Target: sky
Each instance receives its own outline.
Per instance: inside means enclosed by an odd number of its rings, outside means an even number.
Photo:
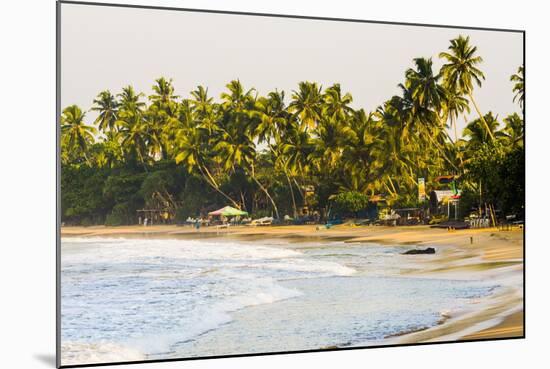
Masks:
[[[392,96],[400,92],[397,85],[403,81],[405,70],[413,66],[413,59],[417,57],[433,58],[435,71],[444,63],[438,57],[439,53],[447,50],[451,39],[460,35],[469,36],[484,61],[480,67],[486,78],[482,87],[473,91],[476,101],[483,112],[491,111],[502,118],[521,109],[513,100],[511,76],[523,62],[523,37],[521,33],[329,21],[125,8],[69,4],[62,4],[61,13],[61,107],[76,104],[88,111],[99,91],[107,89],[115,94],[130,83],[138,92],[152,93],[151,87],[156,79],[162,76],[173,80],[177,95],[188,97],[190,91],[201,85],[208,87],[209,95],[217,100],[229,81],[238,78],[246,89],[253,87],[262,95],[276,89],[285,91],[288,100],[300,81],[315,81],[326,87],[339,82],[344,92],[350,92],[353,97],[352,107],[372,111]],[[95,112],[87,112],[87,120],[90,124],[96,116]],[[457,128],[461,131],[465,125],[464,119],[459,119]],[[476,114],[472,105],[471,118]]]

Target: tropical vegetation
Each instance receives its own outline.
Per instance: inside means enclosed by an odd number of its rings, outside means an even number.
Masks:
[[[428,188],[436,188],[435,177],[452,174],[460,178],[464,211],[488,202],[504,212],[522,212],[524,184],[524,118],[515,113],[501,119],[477,104],[473,94],[483,85],[482,58],[468,37],[460,36],[450,41],[449,49],[439,55],[443,65],[437,71],[431,58],[416,58],[405,72],[399,95],[392,96],[374,111],[352,108],[353,97],[337,83],[324,88],[316,82],[302,81],[290,94],[277,90],[261,95],[253,88],[247,88],[238,80],[230,81],[218,100],[210,96],[207,87],[198,86],[186,97],[176,95],[172,80],[162,77],[156,80],[150,95],[146,96],[127,85],[117,95],[107,90],[99,92],[90,110],[98,116],[93,122],[86,122],[87,112],[77,105],[66,106],[61,115],[62,221],[71,224],[131,224],[137,222],[137,209],[163,207],[180,220],[227,205],[248,211],[255,216],[295,217],[316,212],[324,220],[337,210],[355,214],[376,198],[391,206],[425,206],[418,198],[418,178],[425,178]],[[523,65],[512,77],[514,101],[524,105]],[[472,107],[476,115],[459,136],[456,121],[469,114]]]

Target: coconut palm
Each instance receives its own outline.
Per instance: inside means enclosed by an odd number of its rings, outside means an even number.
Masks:
[[[255,131],[254,133],[257,138],[259,143],[271,143],[272,139],[276,141],[279,139],[279,133],[283,131],[289,118],[284,102],[284,92],[273,91],[268,94],[268,97],[259,97],[255,103],[254,109],[250,111],[250,117],[256,120],[254,124]]]
[[[417,58],[413,60],[416,68],[410,68],[405,72],[406,80],[405,86],[410,90],[410,97],[413,102],[415,118],[425,125],[434,125],[439,123],[438,114],[445,102],[446,96],[446,90],[438,83],[442,76],[439,74],[434,74],[432,67],[433,63],[431,58]]]
[[[187,169],[189,173],[198,172],[206,182],[209,185],[217,192],[230,201],[233,206],[240,209],[240,204],[232,198],[229,194],[222,190],[221,185],[212,172],[210,168],[212,162],[211,155],[212,155],[211,144],[208,133],[205,129],[197,127],[187,127],[178,131],[176,139],[178,143],[177,152],[175,159],[176,164],[183,164]]]
[[[385,117],[397,121],[403,127],[401,135],[405,145],[419,145],[419,150],[426,153],[433,153],[430,162],[440,158],[444,159],[451,167],[456,167],[452,159],[447,155],[445,147],[447,135],[440,115],[447,96],[446,91],[439,83],[441,75],[433,73],[432,60],[424,58],[417,58],[413,60],[416,68],[409,68],[405,74],[406,79],[404,84],[399,85],[402,91],[402,97],[393,97],[382,111],[383,114],[391,114]]]
[[[149,96],[149,100],[153,102],[153,104],[157,105],[161,108],[165,109],[176,100],[180,96],[174,95],[174,88],[172,83],[172,79],[168,80],[163,77],[161,77],[155,80],[155,84],[152,88],[155,93]]]
[[[311,169],[311,158],[315,147],[313,141],[308,132],[299,128],[298,124],[294,122],[290,124],[284,132],[281,140],[279,144],[281,153],[285,158],[285,166],[290,176],[300,191],[303,200],[305,200],[305,195],[302,190],[305,183],[306,178],[309,174]],[[302,183],[300,186],[296,178],[299,178]]]
[[[444,137],[442,136],[444,123],[441,121],[440,114],[446,98],[446,90],[438,83],[441,77],[440,74],[434,74],[432,68],[432,59],[417,58],[413,60],[416,68],[409,68],[405,74],[406,78],[405,85],[401,85],[404,101],[410,100],[405,106],[412,106],[411,113],[411,123],[417,128],[417,132],[424,134],[434,145],[440,148],[442,144],[439,140],[444,141]]]
[[[518,147],[523,147],[524,131],[524,124],[522,118],[516,113],[514,113],[503,119],[505,126],[502,132],[506,138],[508,145],[511,149]]]
[[[94,140],[94,135],[98,132],[94,127],[84,124],[85,113],[76,105],[72,105],[65,108],[62,113],[61,120],[61,127],[62,143],[67,146],[67,150],[72,151],[76,153],[80,152],[84,157],[87,162],[88,160],[88,148]]]
[[[349,105],[353,100],[351,94],[347,93],[342,96],[340,84],[334,84],[334,85],[326,89],[323,96],[323,103],[322,112],[324,116],[330,119],[335,119],[343,121],[352,114],[353,110]]]
[[[94,106],[89,110],[94,111],[99,113],[97,118],[95,119],[94,124],[98,125],[98,129],[101,131],[110,130],[108,131],[116,130],[115,122],[117,121],[118,117],[118,109],[119,105],[115,98],[109,90],[105,90],[100,92],[96,99],[93,100]]]
[[[221,94],[223,108],[229,111],[236,113],[246,113],[245,109],[251,108],[251,104],[253,104],[254,99],[254,95],[255,89],[250,89],[246,91],[239,80],[233,80],[225,86],[228,91]]]
[[[112,168],[117,166],[123,163],[124,158],[124,154],[123,149],[121,145],[120,133],[116,131],[107,131],[104,138],[100,143],[96,144],[99,148],[99,152],[95,155],[94,159],[99,167],[108,166],[106,167]]]
[[[288,110],[292,113],[294,117],[298,119],[303,129],[311,129],[315,127],[320,119],[321,115],[321,106],[322,98],[321,87],[316,84],[318,83],[306,82],[300,82],[298,90],[293,91],[292,96],[292,100],[289,105]]]
[[[149,156],[156,160],[161,160],[166,158],[167,149],[164,138],[165,128],[166,123],[170,118],[165,111],[161,109],[158,105],[151,104],[144,112],[143,115],[147,129],[148,136],[147,149]]]
[[[374,147],[381,143],[377,142],[376,131],[379,127],[375,121],[372,113],[368,115],[362,108],[359,111],[355,112],[350,124],[351,132],[349,142],[344,148],[342,155],[343,166],[347,173],[344,179],[343,187],[348,191],[366,192],[367,189],[374,190],[374,183],[376,179],[374,175],[375,168],[375,152]]]
[[[140,113],[145,106],[144,102],[140,101],[140,99],[144,95],[141,93],[137,94],[132,86],[128,85],[122,89],[121,93],[117,95],[120,100],[119,106],[120,110],[129,111]]]
[[[524,102],[524,67],[523,65],[519,67],[518,68],[517,73],[511,76],[510,79],[514,84],[513,91],[515,94],[513,101],[515,102],[517,100],[520,105],[520,106],[523,110]]]
[[[193,98],[189,100],[190,103],[197,115],[200,117],[207,115],[212,110],[213,104],[213,98],[208,96],[208,89],[200,85],[194,90],[190,92]]]
[[[256,151],[254,142],[255,126],[255,121],[253,112],[257,100],[253,94],[256,91],[253,89],[245,90],[239,80],[234,80],[226,85],[228,92],[221,93],[223,114],[221,132],[214,146],[225,169],[231,169],[234,171],[238,167],[244,170],[266,196],[270,202],[277,218],[279,217],[278,208],[268,189],[259,180],[257,176],[256,165]]]
[[[266,143],[273,159],[274,169],[279,170],[285,175],[291,198],[293,213],[293,217],[297,216],[297,208],[293,182],[292,181],[293,174],[288,165],[288,158],[283,152],[283,143],[285,139],[284,135],[288,133],[291,117],[287,111],[284,101],[284,91],[280,92],[276,90],[269,93],[267,97],[260,97],[256,100],[255,109],[250,112],[250,117],[256,120],[254,125],[255,129],[254,134],[259,144]]]
[[[400,194],[399,182],[403,183],[403,189],[417,184],[414,169],[419,168],[422,163],[417,161],[417,154],[421,151],[419,145],[420,140],[416,139],[417,135],[409,134],[410,130],[405,130],[406,124],[402,119],[409,119],[409,113],[401,111],[400,108],[409,106],[399,98],[394,97],[378,108],[375,114],[379,121],[380,127],[376,132],[379,144],[374,147],[373,154],[376,158],[374,164],[377,169],[379,179],[379,183],[394,201]]]
[[[498,119],[494,116],[492,112],[488,112],[484,117],[485,124],[478,118],[468,124],[463,131],[463,136],[467,138],[465,148],[470,157],[474,155],[484,144],[487,144],[493,141],[495,136],[502,138],[503,136],[502,132],[497,132],[499,125]],[[486,127],[490,127],[488,131]]]
[[[141,164],[147,169],[145,164],[148,162],[148,145],[151,140],[150,131],[147,121],[143,118],[143,114],[136,110],[130,111],[123,110],[119,115],[119,119],[116,123],[120,128],[119,130],[121,138],[121,145],[126,154],[135,155]]]
[[[445,99],[444,108],[446,118],[445,120],[446,122],[449,118],[451,122],[451,127],[454,131],[454,142],[457,143],[458,141],[458,137],[457,126],[456,121],[460,115],[465,113],[470,113],[470,109],[469,107],[468,100],[462,96],[455,93],[454,91],[446,90],[447,95]]]
[[[460,35],[458,38],[451,40],[451,44],[449,47],[450,52],[440,52],[439,57],[444,59],[448,62],[442,66],[441,71],[444,81],[444,85],[447,89],[455,92],[456,94],[468,96],[485,127],[491,139],[495,139],[473,96],[474,83],[481,88],[482,82],[485,78],[484,74],[477,66],[483,62],[482,56],[476,56],[477,47],[470,45],[470,41],[469,36],[465,37]]]
[[[177,117],[178,119],[179,106],[175,99],[180,97],[174,94],[174,88],[172,84],[172,79],[168,80],[162,77],[155,80],[155,84],[151,87],[154,92],[147,98],[152,102],[144,113],[145,117],[149,123],[151,140],[149,149],[153,158],[158,159],[165,159],[170,148],[168,147],[171,146],[170,141],[164,139],[172,136],[173,127],[178,124]]]
[[[191,91],[192,98],[183,102],[189,105],[188,113],[192,113],[193,117],[199,126],[207,130],[211,134],[219,129],[220,111],[218,104],[215,104],[213,98],[208,96],[208,89],[202,86],[198,86],[195,90]],[[189,117],[185,117],[185,120],[189,120]]]
[[[234,171],[237,167],[243,169],[258,186],[270,201],[276,218],[279,218],[278,208],[267,187],[260,182],[257,175],[256,166],[256,149],[252,137],[248,134],[242,131],[240,127],[236,124],[232,124],[226,127],[226,128],[214,147],[214,150],[219,153],[224,169]]]
[[[316,149],[311,155],[312,161],[318,172],[332,173],[338,165],[342,156],[344,148],[354,135],[352,129],[344,123],[332,118],[328,118],[320,121],[315,130],[315,136],[313,142]]]

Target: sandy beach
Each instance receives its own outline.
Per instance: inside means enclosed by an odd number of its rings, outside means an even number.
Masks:
[[[441,325],[424,330],[404,333],[391,339],[389,343],[405,343],[456,340],[473,340],[509,337],[522,337],[524,333],[522,274],[523,270],[523,230],[518,228],[508,231],[501,231],[495,228],[451,231],[423,226],[402,227],[358,226],[344,224],[327,229],[316,225],[255,227],[238,226],[221,229],[214,227],[204,227],[198,230],[188,226],[161,225],[145,227],[141,226],[106,227],[102,226],[86,227],[62,227],[61,231],[62,237],[75,237],[174,238],[187,239],[225,237],[250,240],[264,238],[275,239],[280,238],[294,243],[318,241],[342,241],[348,243],[375,243],[381,245],[401,246],[405,249],[413,247],[437,247],[438,253],[428,260],[421,258],[412,269],[401,272],[413,276],[436,275],[443,278],[489,279],[507,286],[506,291],[484,300],[474,309],[442,318]]]

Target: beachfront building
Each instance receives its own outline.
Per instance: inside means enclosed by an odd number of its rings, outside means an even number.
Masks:
[[[459,204],[461,192],[457,187],[457,182],[458,176],[454,175],[443,175],[434,179],[434,184],[436,188],[429,193],[429,207],[431,216],[438,215],[446,215],[449,220],[451,219],[458,220]]]

